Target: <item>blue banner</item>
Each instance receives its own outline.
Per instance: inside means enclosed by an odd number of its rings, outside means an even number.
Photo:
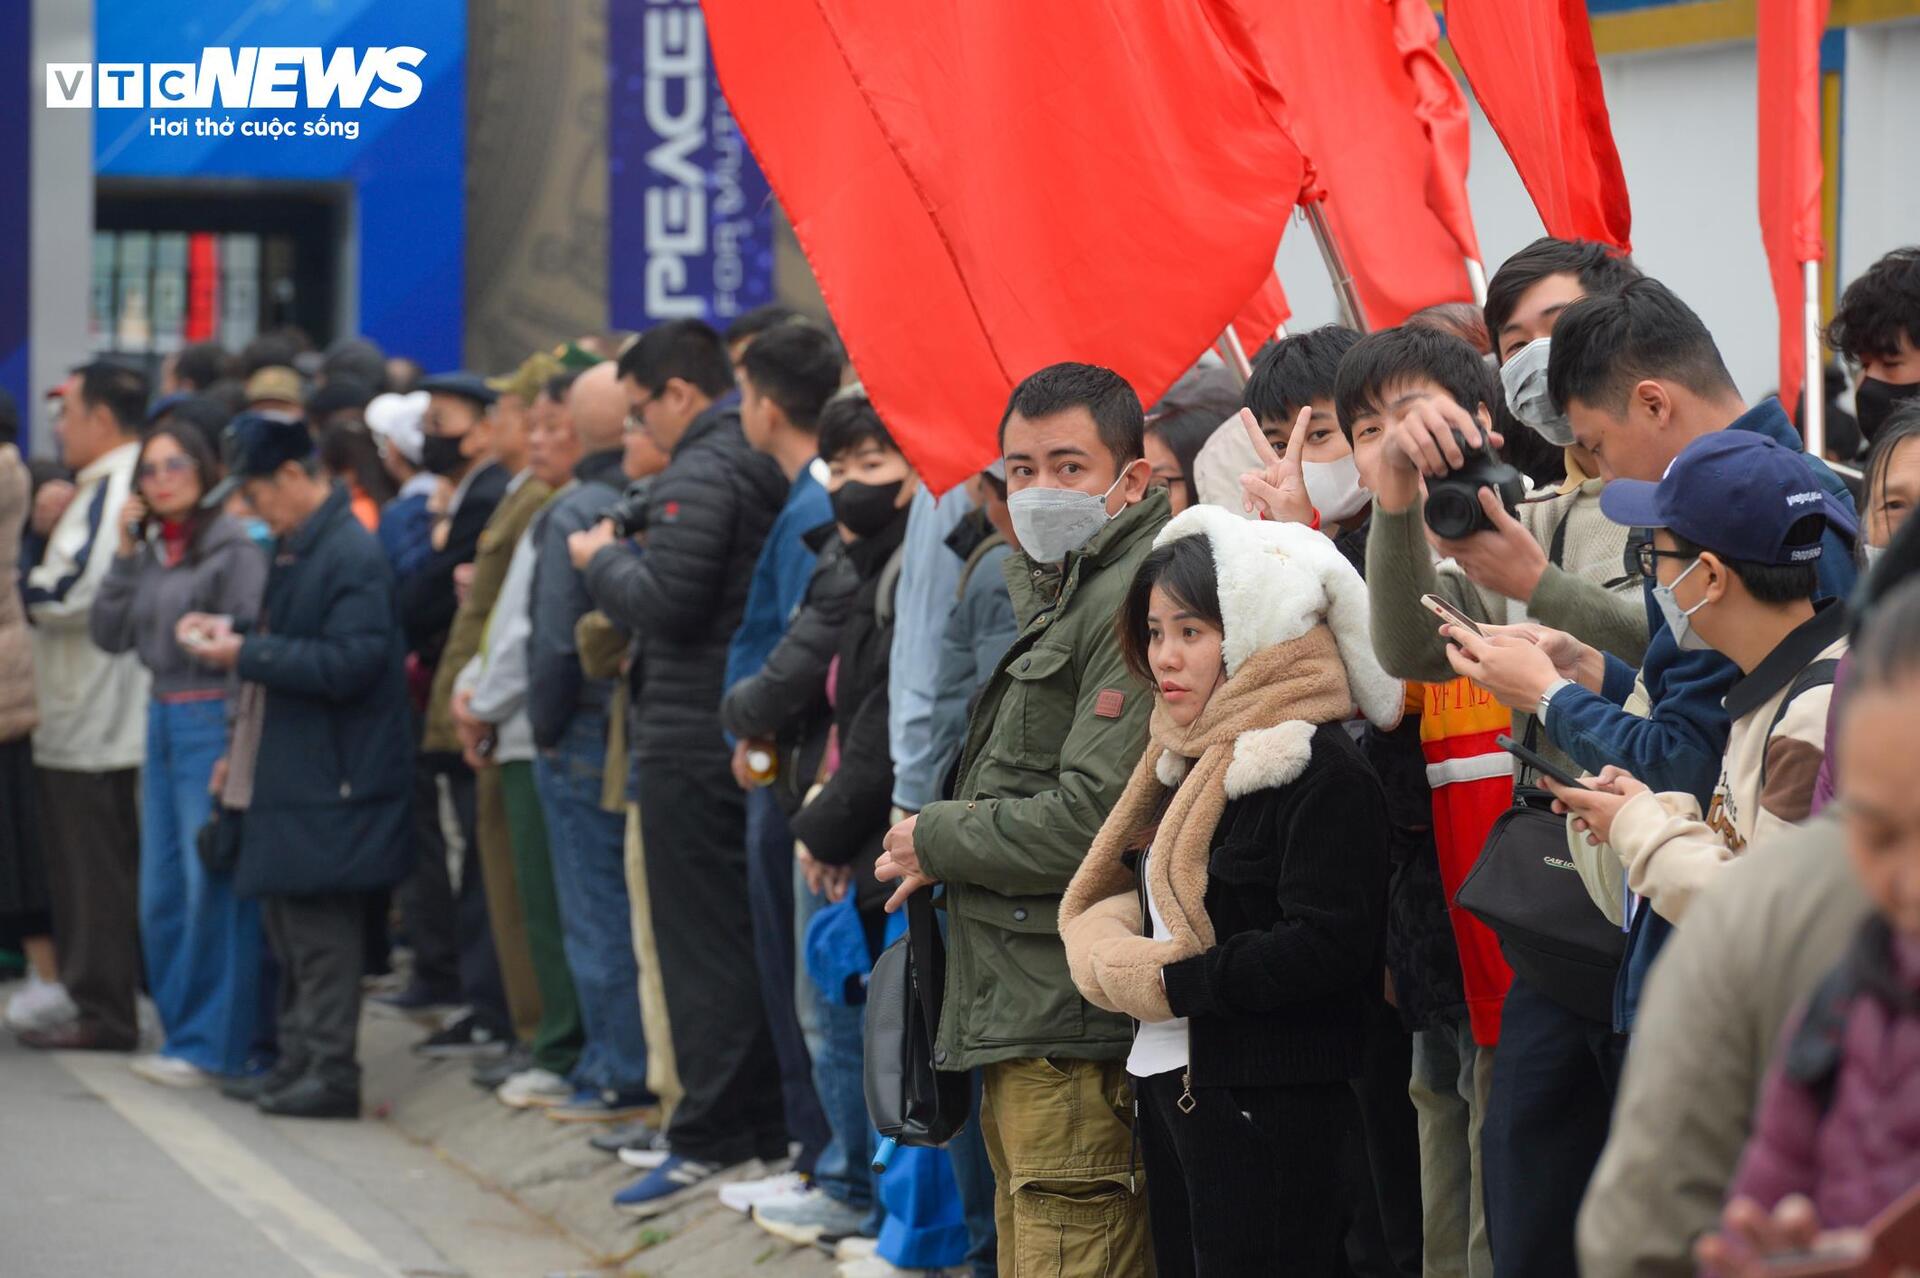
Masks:
[[[696,0],[615,0],[609,7],[609,317],[615,328],[641,329],[672,318],[701,318],[722,329],[735,315],[772,300],[774,259],[771,193],[732,117],[715,73],[702,12]]]

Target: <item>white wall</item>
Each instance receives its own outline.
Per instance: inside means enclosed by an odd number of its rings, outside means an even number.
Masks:
[[[1699,312],[1712,331],[1740,389],[1751,401],[1777,387],[1777,313],[1761,245],[1757,212],[1756,95],[1753,45],[1749,42],[1607,57],[1601,61],[1608,105],[1632,204],[1634,257],[1642,269],[1666,282]],[[1920,241],[1920,172],[1907,134],[1920,112],[1920,21],[1849,30],[1842,153],[1841,279],[1850,279],[1887,248]],[[1469,192],[1488,271],[1544,230],[1507,155],[1475,103]],[[1296,220],[1283,241],[1277,265],[1294,307],[1296,328],[1332,321],[1337,311],[1312,238]]]

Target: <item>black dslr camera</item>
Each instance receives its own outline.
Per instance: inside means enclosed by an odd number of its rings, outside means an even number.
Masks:
[[[604,516],[611,521],[618,537],[632,537],[645,531],[648,525],[649,483],[645,479],[629,484],[620,497]]]
[[[1453,434],[1466,459],[1464,464],[1441,478],[1429,480],[1423,518],[1435,536],[1454,541],[1493,527],[1479,501],[1479,491],[1484,488],[1492,488],[1510,515],[1525,496],[1526,482],[1520,471],[1500,460],[1483,437],[1479,450],[1468,446],[1459,430]]]

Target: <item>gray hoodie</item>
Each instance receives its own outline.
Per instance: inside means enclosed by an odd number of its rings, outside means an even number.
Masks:
[[[173,636],[177,621],[188,612],[230,615],[239,623],[250,622],[257,614],[267,573],[267,561],[238,521],[224,515],[214,518],[176,566],[165,566],[158,544],[143,544],[130,556],[116,556],[100,586],[88,619],[94,644],[111,654],[136,650],[143,665],[151,672],[153,695],[160,696],[187,691],[226,689],[227,674],[198,662]]]

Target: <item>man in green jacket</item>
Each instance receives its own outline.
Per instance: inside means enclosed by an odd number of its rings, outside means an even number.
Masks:
[[[1086,1003],[1072,984],[1057,926],[1059,900],[1145,746],[1152,695],[1125,670],[1113,624],[1128,587],[1169,513],[1163,490],[1149,490],[1142,407],[1132,387],[1109,369],[1060,363],[1029,376],[1014,392],[1000,429],[1011,518],[1020,543],[1005,567],[1020,630],[974,709],[953,799],[934,803],[890,830],[876,874],[900,882],[888,909],[928,884],[944,883],[949,920],[947,978],[934,1062],[946,1070],[982,1069],[981,1129],[995,1176],[1000,1269],[1026,1276],[1140,1274],[1151,1270],[1144,1192],[1133,1158],[1131,1097],[1123,1067],[1133,1034],[1129,1020]]]

